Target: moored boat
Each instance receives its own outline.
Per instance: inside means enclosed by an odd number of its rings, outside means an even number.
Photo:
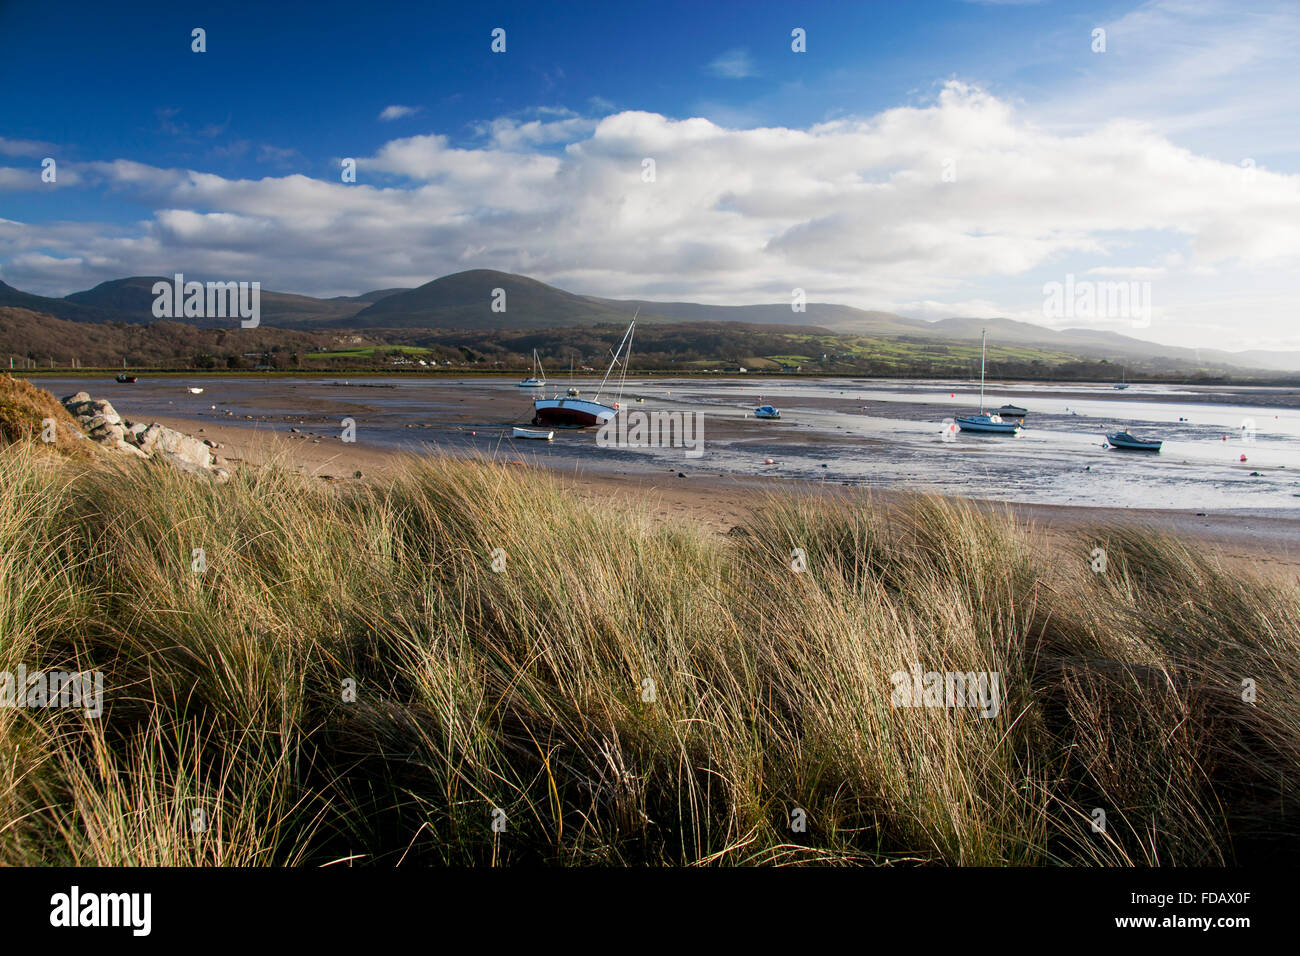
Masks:
[[[980,414],[975,416],[959,416],[954,419],[962,431],[1002,434],[1018,435],[1022,428],[1021,423],[1003,421],[999,415]]]
[[[1128,450],[1154,452],[1160,452],[1163,441],[1154,439],[1142,439],[1132,435],[1125,429],[1106,437],[1112,447],[1123,450]]]
[[[119,373],[115,379],[116,382],[126,384],[137,382],[137,377],[133,375],[129,375],[125,373]]]
[[[554,439],[554,432],[550,430],[529,429],[517,426],[513,428],[513,437],[519,439],[528,439],[550,441]]]
[[[620,364],[620,357],[624,356],[622,376],[620,380],[619,392],[620,398],[631,350],[631,343],[638,309],[615,353],[599,388],[592,400],[573,396],[534,400],[533,424],[543,426],[575,427],[579,428],[603,425],[615,417],[620,409],[619,402],[605,403],[599,400],[615,366]]]
[[[771,405],[764,405],[755,409],[753,413],[755,418],[764,419],[780,419],[780,411]]]
[[[1018,435],[1023,427],[1019,421],[1004,421],[999,414],[987,414],[984,410],[983,400],[984,396],[986,332],[982,332],[981,353],[980,412],[976,416],[955,416],[955,421],[962,431],[981,433]]]
[[[544,371],[541,367],[540,360],[536,349],[534,349],[533,367],[530,375],[518,383],[518,387],[526,387],[528,388],[545,386],[546,382]]]
[[[1003,418],[1014,418],[1023,419],[1027,414],[1027,409],[1009,404],[1005,404],[993,413]]]

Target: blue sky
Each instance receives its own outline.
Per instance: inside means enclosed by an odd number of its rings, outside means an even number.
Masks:
[[[524,272],[582,293],[729,302],[780,301],[797,285],[810,297],[928,317],[987,313],[1068,326],[1042,313],[1044,281],[1149,281],[1155,314],[1147,326],[1101,318],[1093,324],[1176,344],[1300,347],[1292,313],[1300,152],[1294,104],[1300,13],[1295,4],[1161,0],[1142,3],[825,3],[309,4],[60,4],[0,3],[0,278],[27,290],[60,295],[126,274],[179,272],[261,280],[266,288],[332,295],[418,281],[476,265]],[[358,183],[340,183],[340,158],[357,158]],[[57,160],[58,182],[41,183],[40,161]],[[191,28],[207,30],[207,52],[191,52]],[[807,31],[807,53],[791,51],[792,28]],[[490,51],[493,28],[506,29],[506,53]],[[644,157],[659,164],[655,183],[640,177]],[[1105,53],[1091,50],[1096,27],[1108,31]]]

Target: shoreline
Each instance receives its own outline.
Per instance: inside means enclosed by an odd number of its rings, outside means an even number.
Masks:
[[[1300,577],[1300,519],[1208,511],[1133,509],[1057,504],[1011,503],[948,495],[989,511],[1011,513],[1051,544],[1062,546],[1078,532],[1089,527],[1120,524],[1144,527],[1200,544],[1234,567],[1249,568],[1266,579],[1295,583]],[[505,456],[501,458],[543,469],[571,486],[581,501],[613,501],[626,507],[637,506],[655,521],[689,523],[713,535],[724,535],[748,519],[767,493],[788,494],[843,493],[842,486],[777,477],[695,474],[680,478],[677,469],[603,471],[570,461],[557,462]],[[217,443],[216,455],[232,464],[258,466],[276,461],[330,482],[379,479],[421,452],[382,445],[345,444],[337,440],[203,418],[159,416],[161,424]],[[888,504],[910,493],[906,491],[875,489],[865,493],[870,500]],[[458,454],[454,450],[425,446],[424,454]]]

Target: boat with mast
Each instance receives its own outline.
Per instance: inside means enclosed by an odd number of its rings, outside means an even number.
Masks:
[[[535,400],[532,425],[580,428],[601,425],[615,417],[620,409],[620,401],[605,403],[600,400],[612,373],[622,358],[617,398],[621,399],[629,362],[636,318],[639,313],[638,309],[629,325],[618,347],[613,353],[611,362],[596,394],[590,399],[571,396]]]
[[[975,416],[956,417],[955,421],[962,431],[997,434],[1019,435],[1022,427],[1020,422],[1006,422],[997,414],[986,414],[984,410],[984,401],[986,338],[986,330],[982,330],[981,351],[980,412]]]
[[[541,366],[540,360],[537,350],[533,349],[533,366],[532,371],[528,377],[518,383],[518,387],[523,387],[528,388],[545,386],[546,382],[544,371]]]

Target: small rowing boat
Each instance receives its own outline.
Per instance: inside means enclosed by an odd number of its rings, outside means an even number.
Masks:
[[[550,430],[532,429],[520,427],[513,427],[513,437],[517,439],[526,439],[550,441],[553,440],[554,432]]]

